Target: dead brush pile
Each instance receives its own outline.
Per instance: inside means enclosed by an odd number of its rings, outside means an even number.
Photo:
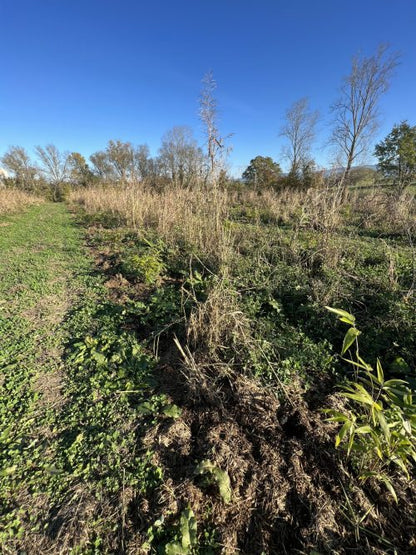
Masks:
[[[41,199],[24,192],[17,189],[0,189],[0,215],[10,213],[17,212],[30,206],[38,204],[43,201]]]
[[[353,552],[360,545],[360,553],[385,553],[390,542],[382,537],[398,538],[397,527],[408,537],[414,529],[411,514],[402,515],[399,508],[390,504],[387,497],[375,492],[367,493],[350,476],[334,450],[332,430],[324,421],[320,412],[309,408],[295,386],[287,390],[291,403],[279,402],[274,395],[252,380],[230,374],[219,382],[206,383],[207,371],[184,355],[184,380],[171,368],[163,368],[162,387],[183,410],[182,417],[170,425],[157,427],[145,438],[145,446],[154,451],[154,462],[164,469],[165,481],[151,502],[142,506],[140,518],[144,521],[155,521],[163,514],[171,515],[170,522],[174,523],[187,505],[192,507],[198,522],[208,522],[217,532],[219,553],[261,554],[266,553],[344,553]],[[212,485],[208,488],[199,482],[195,472],[198,461],[209,460],[214,466],[227,472],[231,480],[232,495],[230,503],[225,503]],[[416,499],[413,491],[410,499],[399,500],[414,507]],[[404,552],[413,552],[405,539],[400,545]],[[366,534],[373,534],[376,539],[367,544]],[[360,543],[360,530],[364,536]]]

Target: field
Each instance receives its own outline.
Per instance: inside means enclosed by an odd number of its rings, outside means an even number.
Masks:
[[[412,465],[416,422],[412,392],[416,385],[416,205],[412,192],[397,197],[377,188],[353,189],[346,203],[338,203],[331,188],[255,192],[238,188],[167,188],[159,191],[140,186],[77,189],[65,203],[18,201],[0,213],[0,316],[1,428],[0,549],[2,553],[157,553],[174,554],[219,553],[256,555],[278,553],[413,553],[416,548],[416,489]],[[366,402],[360,402],[354,383],[370,392]],[[342,322],[328,307],[348,311]],[[355,437],[344,422],[357,422]]]

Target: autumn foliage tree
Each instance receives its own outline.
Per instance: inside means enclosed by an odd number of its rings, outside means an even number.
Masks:
[[[28,191],[34,188],[38,174],[38,169],[25,149],[20,146],[11,146],[0,159],[0,161],[8,171],[12,174],[15,186],[21,189]]]
[[[77,152],[72,152],[69,156],[68,160],[69,172],[69,179],[72,185],[78,186],[85,187],[92,185],[95,181],[95,177],[86,160],[83,155]]]

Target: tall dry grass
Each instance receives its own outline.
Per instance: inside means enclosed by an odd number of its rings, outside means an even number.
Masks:
[[[0,189],[0,215],[17,212],[23,209],[32,205],[38,204],[42,202],[42,200],[38,198],[16,189],[10,189]]]
[[[161,193],[139,184],[133,187],[108,187],[74,191],[71,196],[71,201],[80,204],[88,214],[103,213],[108,214],[117,219],[120,223],[136,229],[152,229],[168,244],[193,246],[199,252],[210,258],[220,261],[224,258],[232,240],[231,234],[224,224],[230,213],[232,202],[227,192],[215,189],[210,192],[203,189],[190,190],[181,188],[168,188]]]
[[[288,225],[293,229],[308,228],[327,233],[331,233],[345,226],[353,226],[366,229],[383,227],[386,231],[404,233],[415,228],[416,216],[416,200],[412,193],[404,193],[399,197],[386,191],[375,189],[365,193],[351,192],[346,203],[340,204],[336,187],[316,187],[305,190],[283,189],[279,191],[267,190],[260,193],[249,189],[241,191],[231,191],[215,188],[211,190],[204,188],[189,189],[170,187],[160,191],[139,184],[131,187],[110,186],[79,190],[72,193],[71,200],[83,206],[88,214],[106,213],[117,219],[122,224],[138,229],[152,229],[169,244],[184,244],[194,246],[198,252],[222,260],[232,248],[237,233],[235,227],[229,225],[229,220],[238,218],[238,214],[246,215],[251,224],[261,225],[265,222]]]

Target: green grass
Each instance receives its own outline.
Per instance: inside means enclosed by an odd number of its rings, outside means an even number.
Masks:
[[[140,438],[163,411],[169,412],[170,404],[166,396],[154,394],[153,371],[155,360],[137,341],[133,335],[122,329],[122,312],[109,301],[100,276],[94,275],[92,261],[84,247],[81,232],[64,206],[60,204],[46,204],[31,209],[25,213],[3,219],[0,238],[0,367],[1,385],[0,408],[1,473],[0,478],[0,544],[2,553],[30,552],[38,553],[58,547],[65,552],[92,553],[99,549],[117,552],[122,549],[125,531],[123,523],[129,506],[126,491],[134,490],[137,496],[161,481],[161,471],[151,463],[151,453],[139,447]]]

